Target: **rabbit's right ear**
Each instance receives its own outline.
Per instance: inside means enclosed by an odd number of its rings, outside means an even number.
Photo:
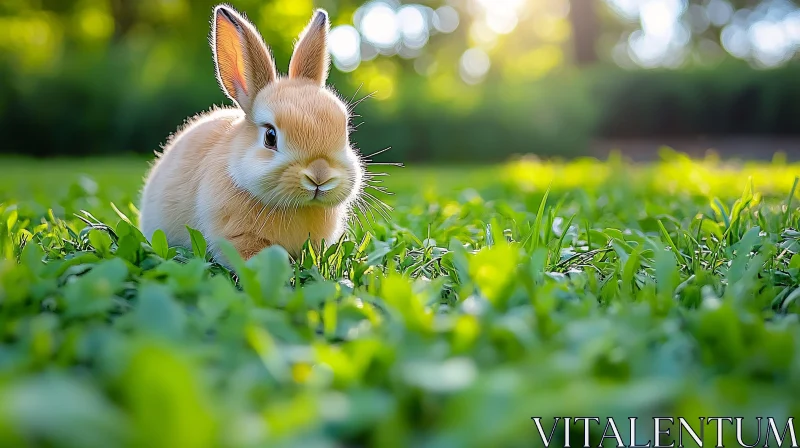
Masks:
[[[235,101],[248,115],[251,111],[253,102],[258,92],[268,84],[276,80],[277,76],[274,62],[270,53],[256,29],[250,22],[230,7],[224,5],[220,5],[215,8],[213,18],[211,44],[214,55],[217,78],[221,87],[228,97]]]

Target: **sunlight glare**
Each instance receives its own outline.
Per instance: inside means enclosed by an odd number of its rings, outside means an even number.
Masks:
[[[497,10],[506,11],[512,11],[517,12],[525,2],[525,0],[475,0],[479,5],[483,7],[485,11],[489,11],[493,9]]]
[[[633,59],[642,66],[648,68],[656,67],[666,55],[669,50],[670,41],[654,34],[647,33],[637,30],[629,37],[629,44],[632,54]]]
[[[748,35],[755,51],[756,58],[764,65],[770,67],[779,65],[789,59],[794,51],[794,43],[784,32],[781,24],[764,20],[752,24],[749,30]]]
[[[617,14],[627,21],[634,21],[639,18],[639,11],[642,0],[605,0]]]
[[[676,22],[682,13],[686,6],[685,0],[650,0],[642,4],[640,11],[640,18],[642,30],[648,35],[664,40],[668,40],[672,39],[675,29]]]
[[[387,4],[383,2],[376,2],[368,4],[359,25],[361,32],[366,40],[380,48],[392,48],[397,44],[400,38],[400,27],[398,18],[393,9]]]
[[[720,42],[727,53],[739,59],[746,59],[763,67],[775,67],[789,61],[800,48],[800,9],[790,0],[761,0],[752,10],[747,8],[735,9],[730,0],[705,0],[703,5],[693,4],[689,6],[688,0],[604,0],[623,19],[633,19],[638,17],[641,29],[630,34],[628,38],[628,56],[639,65],[645,67],[667,66],[672,67],[680,65],[680,60],[687,54],[692,34],[700,36],[708,31],[710,25],[720,28]],[[620,65],[625,63],[623,54],[618,50],[614,50],[614,58]],[[713,54],[716,50],[706,45],[708,51],[703,53]],[[477,0],[485,3],[492,0]]]
[[[470,28],[470,36],[474,42],[485,48],[491,48],[497,43],[497,34],[483,21],[475,21]]]
[[[648,68],[660,66],[675,67],[681,64],[686,53],[686,47],[691,37],[691,31],[681,18],[688,5],[686,0],[645,0],[639,3],[638,15],[640,20],[641,29],[631,34],[629,38],[629,56],[641,66]]]
[[[459,26],[459,16],[457,11],[452,6],[443,6],[435,10],[433,18],[433,24],[436,29],[437,30],[443,33],[451,33]]]
[[[399,21],[404,45],[413,49],[418,49],[422,47],[427,43],[429,31],[427,21],[424,13],[421,7],[417,5],[407,5],[399,9],[396,15]]]
[[[332,29],[328,37],[328,43],[331,55],[333,56],[335,66],[340,70],[344,72],[348,72],[357,68],[361,60],[360,45],[361,47],[361,38],[357,30],[353,27],[349,25],[341,25]]]
[[[517,15],[512,12],[504,12],[499,11],[495,12],[489,13],[486,16],[486,23],[490,29],[498,34],[507,34],[513,31],[518,22]]]
[[[706,8],[707,13],[711,23],[716,26],[719,27],[723,26],[729,22],[734,12],[732,5],[727,0],[710,0]]]
[[[741,58],[747,57],[751,52],[750,42],[748,38],[747,31],[737,24],[729,24],[721,31],[721,42],[725,50],[734,57]]]
[[[469,84],[475,84],[481,81],[486,76],[491,64],[489,57],[482,49],[476,48],[472,48],[465,51],[462,56],[460,62],[460,73],[464,81]]]
[[[481,9],[484,15],[484,19],[488,27],[497,34],[507,34],[514,30],[518,22],[518,15],[521,9],[524,4],[524,0],[474,0]]]
[[[793,12],[789,14],[783,19],[782,23],[784,31],[789,38],[793,40],[795,46],[800,47],[800,10]]]

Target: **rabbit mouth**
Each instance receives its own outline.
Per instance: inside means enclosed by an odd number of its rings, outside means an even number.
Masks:
[[[306,183],[302,185],[307,204],[312,205],[333,207],[338,205],[344,201],[342,183],[341,185],[338,180],[334,183],[324,183],[320,184],[314,183],[312,184]]]
[[[338,205],[341,201],[337,200],[337,198],[329,189],[328,191],[318,188],[317,188],[309,192],[310,196],[307,202],[309,205],[324,206],[332,207]]]

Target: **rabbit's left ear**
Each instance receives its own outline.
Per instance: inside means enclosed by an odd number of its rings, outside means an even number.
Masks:
[[[300,36],[293,53],[289,68],[289,78],[304,78],[309,79],[321,85],[325,84],[328,75],[329,63],[329,57],[327,47],[327,38],[329,27],[329,21],[327,13],[319,8],[314,14],[310,22]]]
[[[253,102],[258,92],[268,84],[276,80],[277,76],[274,63],[271,54],[253,25],[246,19],[230,7],[223,5],[215,7],[212,25],[212,35],[211,42],[218,81],[225,94],[239,105],[248,115],[251,111]]]

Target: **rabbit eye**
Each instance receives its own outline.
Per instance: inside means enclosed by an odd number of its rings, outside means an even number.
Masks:
[[[270,124],[265,124],[265,131],[264,144],[266,148],[270,149],[277,150],[277,132],[274,126]]]

